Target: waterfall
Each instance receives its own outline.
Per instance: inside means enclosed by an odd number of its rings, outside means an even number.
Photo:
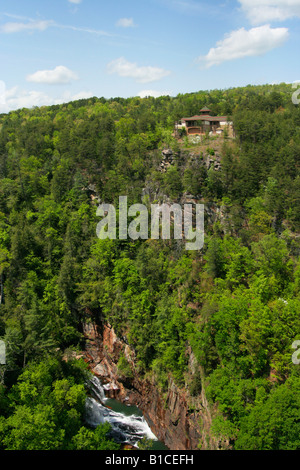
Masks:
[[[94,376],[90,379],[89,383],[91,394],[95,396],[93,397],[102,404],[104,404],[107,399],[105,395],[105,393],[104,388],[100,380],[95,376]]]
[[[154,441],[158,441],[156,437],[152,432],[144,417],[140,416],[133,412],[132,414],[119,412],[113,410],[104,405],[107,401],[112,402],[107,397],[106,399],[104,389],[100,381],[97,377],[93,377],[90,382],[90,386],[92,397],[88,397],[86,401],[86,421],[91,427],[95,427],[106,422],[110,423],[112,428],[111,435],[117,442],[130,444],[134,446],[137,446],[139,440],[146,437]]]

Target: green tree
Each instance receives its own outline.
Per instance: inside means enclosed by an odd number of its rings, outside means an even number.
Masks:
[[[240,430],[235,445],[235,449],[240,450],[299,450],[300,446],[300,442],[299,438],[300,434],[299,411],[300,404],[299,399],[299,391],[300,389],[299,378],[288,379],[287,382],[271,392],[270,396],[262,403],[253,408],[249,415],[242,420]]]

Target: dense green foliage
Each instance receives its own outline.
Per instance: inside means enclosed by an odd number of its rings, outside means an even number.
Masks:
[[[300,338],[300,265],[299,260],[300,192],[299,158],[300,152],[300,109],[291,102],[292,87],[282,84],[187,94],[175,97],[116,99],[108,100],[95,98],[44,108],[14,111],[0,118],[0,274],[4,289],[4,302],[0,307],[0,334],[7,346],[7,365],[0,397],[0,439],[2,447],[7,449],[114,448],[106,437],[108,429],[100,427],[95,432],[83,426],[84,385],[75,366],[63,369],[61,363],[48,357],[68,348],[82,348],[81,325],[91,317],[108,321],[136,350],[139,374],[154,374],[163,391],[170,376],[181,386],[188,385],[193,397],[204,387],[210,403],[218,404],[212,427],[214,434],[237,449],[299,449],[299,366],[292,363],[292,342]],[[147,240],[143,241],[99,240],[96,236],[98,199],[117,204],[119,196],[128,195],[128,204],[161,202],[167,197],[179,203],[188,192],[207,206],[204,250],[187,252],[181,241]],[[213,158],[213,147],[220,142],[208,137],[200,146],[178,141],[172,136],[174,121],[197,112],[207,104],[214,114],[229,115],[234,123],[236,139],[224,138],[221,143],[221,170],[208,169],[203,162],[205,152]],[[177,161],[165,172],[161,171],[161,149],[173,148]],[[187,375],[190,347],[197,360],[200,369],[192,380]],[[130,378],[130,366],[122,356],[118,367],[123,374]],[[197,159],[189,159],[191,151]]]
[[[94,430],[83,425],[86,394],[84,380],[88,377],[84,366],[78,361],[66,363],[58,358],[48,358],[36,364],[32,362],[19,377],[16,383],[0,402],[0,408],[3,414],[0,418],[0,448],[10,450],[97,450],[118,449],[119,447],[115,442],[107,438],[110,428],[110,424],[100,425]]]

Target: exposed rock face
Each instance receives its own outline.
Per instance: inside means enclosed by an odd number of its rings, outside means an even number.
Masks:
[[[162,151],[162,161],[160,166],[162,172],[166,172],[169,167],[174,164],[175,160],[175,157],[172,150],[170,149],[166,149]]]
[[[173,381],[169,379],[169,386],[166,394],[161,394],[154,380],[141,378],[136,371],[135,364],[135,353],[126,342],[126,339],[119,339],[110,325],[95,326],[94,322],[83,326],[86,339],[85,357],[93,373],[99,377],[105,385],[108,396],[130,404],[134,404],[141,409],[154,434],[172,450],[216,449],[219,445],[210,434],[211,417],[209,408],[203,390],[198,397],[192,398],[186,389],[179,389]],[[121,353],[125,356],[133,372],[132,377],[123,377],[118,368],[117,364]],[[190,362],[191,368],[195,367],[195,361],[191,353]]]
[[[211,167],[216,171],[221,171],[221,157],[220,153],[216,152],[213,157],[211,154],[204,153],[202,160],[199,156],[193,152],[188,152],[186,156],[184,151],[179,154],[174,153],[172,149],[165,149],[161,151],[162,159],[160,166],[160,171],[166,172],[169,167],[175,164],[180,156],[179,160],[183,160],[181,162],[185,168],[188,163],[195,163],[201,166],[204,166],[208,171]]]

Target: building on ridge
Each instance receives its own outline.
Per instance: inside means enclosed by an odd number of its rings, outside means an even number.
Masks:
[[[200,110],[198,115],[183,118],[175,123],[175,135],[178,136],[180,129],[185,129],[187,135],[200,135],[205,134],[208,132],[212,135],[222,134],[225,128],[232,129],[232,122],[228,120],[228,116],[211,116],[209,108],[205,106]]]

